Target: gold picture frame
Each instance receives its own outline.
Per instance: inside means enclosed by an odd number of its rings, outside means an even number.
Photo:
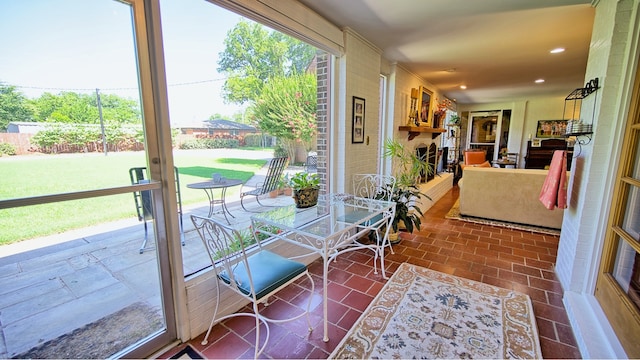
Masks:
[[[418,96],[418,114],[420,121],[420,126],[432,127],[433,115],[432,103],[433,97],[433,92],[425,87],[420,85]]]

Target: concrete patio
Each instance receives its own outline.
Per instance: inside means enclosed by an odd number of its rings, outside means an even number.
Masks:
[[[4,246],[0,254],[0,358],[10,358],[112,314],[131,305],[141,302],[160,313],[161,308],[155,252],[150,249],[140,255],[138,250],[144,236],[143,225],[133,218]],[[210,262],[203,245],[193,228],[189,215],[194,214],[207,216],[208,204],[183,207],[184,231],[185,244],[183,248],[184,274],[191,274],[207,266]],[[239,196],[227,199],[229,209],[236,218],[230,218],[231,226],[237,229],[247,229],[250,224],[250,215],[240,207]],[[292,197],[280,196],[276,198],[264,198],[263,203],[271,205],[287,205],[293,202]],[[262,175],[258,174],[246,183],[253,184],[260,182]],[[249,208],[259,209],[254,199],[248,199]],[[224,222],[222,213],[214,216]],[[301,169],[288,169],[288,172],[295,172]],[[154,239],[151,231],[148,239]]]

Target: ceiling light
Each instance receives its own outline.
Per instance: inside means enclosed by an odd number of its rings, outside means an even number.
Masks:
[[[460,85],[460,89],[464,90],[465,89],[467,88],[466,85]]]
[[[563,48],[556,48],[552,50],[551,49],[550,53],[555,54],[564,52],[566,50]]]
[[[538,79],[534,81],[536,82],[534,83],[543,83],[546,81],[543,79]]]
[[[449,68],[444,71],[451,73],[456,72],[456,68]]]

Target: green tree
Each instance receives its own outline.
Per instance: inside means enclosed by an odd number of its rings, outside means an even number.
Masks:
[[[241,104],[246,102],[253,101],[259,97],[263,86],[269,78],[289,75],[303,72],[307,67],[315,54],[315,49],[307,44],[275,31],[269,31],[260,24],[247,21],[240,21],[235,27],[228,32],[224,41],[225,49],[220,55],[218,63],[218,71],[225,74],[227,78],[223,87],[223,98],[228,102]]]
[[[20,92],[16,90],[15,86],[7,85],[0,83],[0,132],[6,131],[8,126],[9,122],[28,122],[33,121],[33,117],[34,113],[33,108],[26,97]]]
[[[45,93],[37,99],[33,101],[36,109],[36,121],[45,122],[88,124],[98,124],[100,121],[97,100],[95,93],[85,94],[81,94],[73,92],[62,92],[56,95],[49,93]],[[123,124],[128,123],[141,123],[141,118],[138,101],[123,98],[113,94],[100,94],[104,122],[109,123]]]
[[[295,145],[301,141],[308,150],[310,147],[310,143],[317,131],[316,122],[317,90],[316,92],[317,80],[314,74],[298,74],[286,77],[282,76],[270,78],[264,86],[260,96],[250,109],[250,117],[259,128],[267,133],[279,138],[289,154],[290,159],[294,159]]]

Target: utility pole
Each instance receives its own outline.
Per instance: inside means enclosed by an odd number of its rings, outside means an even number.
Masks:
[[[100,97],[99,90],[100,89],[96,88],[97,106],[98,106],[99,116],[101,128],[103,147],[103,151],[105,155],[106,157],[108,153],[107,149],[107,145],[105,131],[103,118],[101,102]]]

